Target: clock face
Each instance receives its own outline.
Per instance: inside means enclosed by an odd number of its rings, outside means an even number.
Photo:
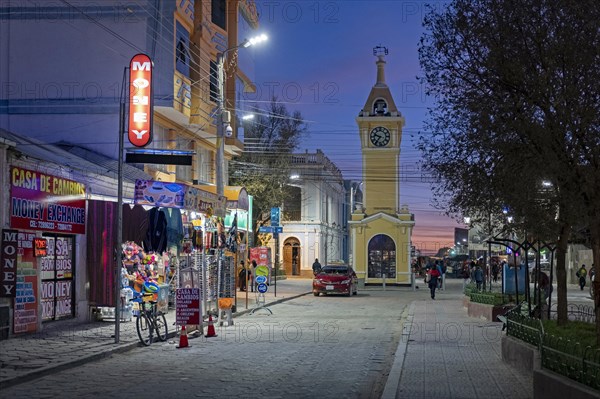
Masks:
[[[390,141],[391,136],[389,130],[384,127],[379,126],[371,130],[370,135],[370,140],[373,145],[378,147],[382,147],[387,145]]]

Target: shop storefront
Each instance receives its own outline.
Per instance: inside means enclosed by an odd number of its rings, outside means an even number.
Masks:
[[[78,258],[75,250],[77,241],[85,233],[86,217],[85,186],[78,182],[46,172],[18,166],[10,166],[10,206],[9,215],[10,229],[3,229],[3,245],[14,237],[16,273],[16,287],[13,298],[13,334],[38,331],[43,323],[75,316],[76,295],[74,282],[77,272]]]

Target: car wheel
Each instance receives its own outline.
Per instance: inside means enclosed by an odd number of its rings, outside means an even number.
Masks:
[[[317,297],[319,296],[319,292],[313,292],[313,294],[316,298]]]

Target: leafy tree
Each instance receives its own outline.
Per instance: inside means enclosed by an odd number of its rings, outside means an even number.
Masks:
[[[597,22],[600,18],[600,4],[593,0],[506,0],[454,0],[443,10],[431,10],[423,23],[427,30],[420,42],[420,59],[429,93],[437,99],[437,107],[431,111],[427,129],[433,133],[422,138],[419,147],[423,152],[427,168],[440,179],[435,188],[451,215],[466,214],[482,219],[489,215],[499,215],[502,208],[508,206],[515,215],[521,229],[539,239],[557,241],[558,324],[567,323],[565,254],[573,225],[588,225],[596,264],[600,263],[600,99],[600,33]],[[600,317],[597,317],[598,339],[600,343]],[[596,312],[600,314],[600,299],[596,298]],[[544,189],[542,181],[550,182]]]
[[[258,229],[270,221],[270,211],[272,207],[280,206],[287,198],[289,192],[286,187],[290,174],[290,156],[298,147],[301,139],[308,129],[299,111],[289,112],[285,104],[279,103],[274,97],[265,109],[258,109],[257,115],[244,130],[244,152],[230,163],[230,184],[244,186],[253,197],[254,237],[257,237]]]

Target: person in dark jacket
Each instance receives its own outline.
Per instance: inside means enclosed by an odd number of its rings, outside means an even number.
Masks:
[[[243,260],[241,260],[240,263],[240,269],[238,274],[240,291],[246,291],[247,276],[246,278],[247,270]]]
[[[315,275],[319,273],[320,272],[322,267],[318,260],[318,258],[316,258],[315,261],[312,266],[313,272]]]
[[[435,265],[431,267],[427,273],[428,275],[428,285],[430,289],[431,297],[433,299],[435,299],[435,292],[438,285],[438,281],[441,277],[441,273]]]
[[[478,291],[481,291],[483,280],[484,276],[482,268],[478,265],[477,265],[474,273],[474,277]]]

